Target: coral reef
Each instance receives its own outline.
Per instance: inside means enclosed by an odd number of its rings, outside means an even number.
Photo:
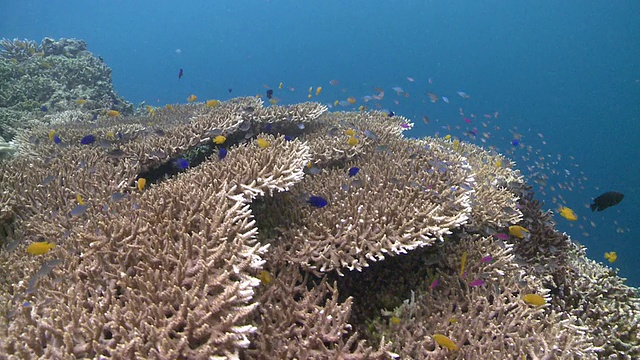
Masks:
[[[0,163],[0,351],[9,358],[243,358],[446,359],[637,358],[640,354],[640,302],[635,290],[624,285],[614,271],[585,258],[584,250],[556,231],[549,213],[545,212],[510,160],[473,145],[434,138],[406,139],[402,132],[412,125],[407,119],[378,112],[330,112],[317,102],[265,107],[259,98],[238,98],[222,102],[155,107],[145,115],[111,117],[99,112],[94,120],[85,107],[53,112],[22,127],[12,138],[15,154]],[[58,56],[82,56],[83,42],[59,42],[25,45]],[[530,236],[521,239],[507,234],[509,224],[529,228]],[[18,60],[25,50],[14,41],[4,49]],[[54,244],[40,255],[28,246],[44,241]],[[312,196],[323,198],[327,203],[310,201]]]
[[[44,38],[40,44],[30,40],[0,40],[0,136],[10,142],[19,130],[27,126],[26,119],[42,121],[47,121],[41,117],[51,111],[59,111],[75,109],[81,109],[87,112],[89,119],[95,114],[111,109],[116,110],[123,114],[133,113],[133,105],[117,95],[113,88],[111,80],[111,69],[101,60],[88,51],[84,41],[73,39],[58,39]]]

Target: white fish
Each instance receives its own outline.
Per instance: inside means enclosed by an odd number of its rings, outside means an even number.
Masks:
[[[447,97],[443,96],[442,95],[442,99],[445,103],[449,103],[449,99]]]

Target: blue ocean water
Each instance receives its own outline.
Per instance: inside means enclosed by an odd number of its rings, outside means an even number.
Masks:
[[[179,3],[164,1],[118,1],[89,3],[82,1],[48,2],[42,1],[0,2],[0,37],[40,40],[44,37],[85,39],[91,52],[102,57],[113,70],[114,88],[129,101],[154,105],[181,102],[194,93],[200,100],[262,94],[270,87],[281,104],[306,101],[312,86],[312,100],[330,104],[354,96],[356,103],[341,110],[380,106],[412,119],[416,125],[409,136],[450,135],[507,153],[529,179],[548,209],[557,210],[556,202],[572,208],[580,218],[572,223],[556,215],[557,227],[588,248],[588,256],[604,262],[603,252],[616,251],[619,259],[613,264],[632,286],[640,286],[640,273],[634,265],[640,254],[637,228],[640,176],[640,124],[640,1],[538,1],[525,4],[511,1],[327,1],[308,3],[293,1],[188,1]],[[595,214],[587,207],[593,198],[610,189],[626,194],[620,205]],[[384,89],[384,100],[364,103],[363,96],[375,94]],[[425,91],[438,95],[438,102],[432,103]],[[468,100],[458,95],[457,90],[469,94]],[[178,80],[178,69],[184,69],[184,77]],[[317,86],[324,87],[320,95],[315,96]]]

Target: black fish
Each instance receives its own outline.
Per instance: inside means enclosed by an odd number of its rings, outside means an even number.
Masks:
[[[179,70],[178,76],[179,80],[183,77],[183,70],[181,67]]]
[[[601,195],[594,199],[594,203],[590,205],[592,211],[600,211],[604,210],[609,207],[616,205],[621,202],[624,197],[622,193],[611,191],[612,192],[607,192]]]
[[[266,95],[268,99],[272,99],[273,91],[272,89],[268,89],[266,92]]]
[[[229,88],[228,91],[230,93],[234,90],[231,88]]]

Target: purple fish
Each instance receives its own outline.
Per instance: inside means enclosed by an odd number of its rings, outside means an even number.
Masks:
[[[503,240],[508,240],[509,238],[510,237],[506,234],[502,233],[496,233],[498,234],[494,234],[492,235],[498,239]]]
[[[489,255],[487,256],[486,256],[480,259],[480,262],[483,263],[491,262],[493,260],[491,256]]]
[[[471,287],[476,287],[481,286],[485,284],[485,281],[482,279],[476,279],[472,281],[467,284]]]
[[[432,290],[438,285],[438,279],[434,279],[432,283],[431,283],[429,288]]]

